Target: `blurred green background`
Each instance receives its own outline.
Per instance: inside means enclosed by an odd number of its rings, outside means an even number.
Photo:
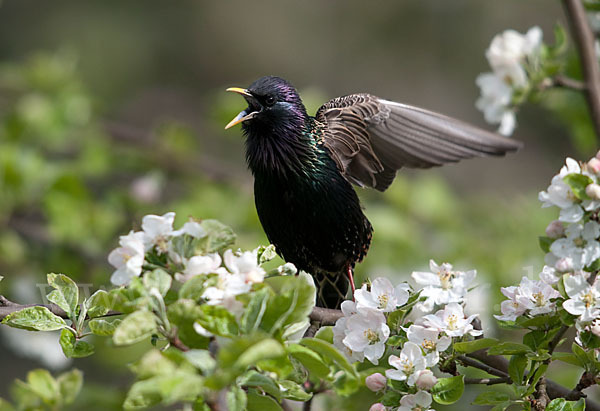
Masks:
[[[224,132],[223,127],[244,105],[242,98],[223,92],[228,86],[246,86],[258,76],[272,74],[285,77],[298,87],[311,113],[328,98],[365,90],[382,97],[428,108],[489,128],[473,105],[479,94],[474,78],[489,69],[484,53],[494,35],[510,27],[523,32],[535,24],[543,27],[545,40],[551,42],[553,24],[564,20],[559,2],[547,0],[417,0],[389,2],[341,1],[125,1],[110,0],[66,1],[0,0],[0,274],[5,276],[0,293],[22,303],[41,302],[46,272],[64,272],[92,290],[108,286],[112,270],[105,259],[120,235],[139,227],[142,215],[177,211],[177,226],[190,217],[219,219],[239,233],[239,247],[250,248],[267,243],[254,210],[251,175],[245,166],[240,128]],[[499,287],[517,282],[523,275],[539,273],[544,261],[536,240],[556,212],[540,209],[537,197],[568,155],[587,160],[597,148],[581,98],[566,91],[550,97],[546,109],[531,104],[521,109],[514,138],[525,141],[525,149],[504,159],[477,159],[435,170],[403,171],[385,194],[359,190],[375,232],[369,256],[356,270],[360,279],[385,275],[399,281],[408,279],[411,271],[427,268],[429,259],[453,262],[459,269],[477,268],[481,287],[469,301],[471,311],[481,313],[488,333],[500,333],[488,315],[499,310]],[[74,409],[118,409],[131,378],[124,364],[136,358],[141,347],[115,348],[99,340],[97,354],[73,364],[85,371],[85,387]],[[72,365],[62,358],[56,339],[0,328],[0,396],[7,397],[11,382],[37,366],[58,370]],[[330,404],[333,409],[367,409],[373,398],[364,392],[344,405]],[[575,370],[568,369],[557,378],[570,386],[576,377]],[[468,406],[476,391],[469,392],[460,406]],[[561,121],[574,119],[578,122],[569,130]]]

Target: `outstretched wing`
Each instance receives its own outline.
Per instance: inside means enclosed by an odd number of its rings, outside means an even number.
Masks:
[[[316,114],[316,119],[325,125],[324,142],[343,174],[352,182],[358,185],[371,187],[384,192],[395,178],[396,171],[402,167],[419,168],[428,168],[479,156],[500,156],[508,152],[515,151],[523,145],[519,142],[476,127],[455,119],[433,112],[412,106],[385,100],[368,94],[355,94],[333,99],[321,106]]]

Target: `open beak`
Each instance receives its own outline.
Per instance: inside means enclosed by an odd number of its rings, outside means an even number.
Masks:
[[[242,122],[253,118],[258,112],[257,111],[247,112],[248,109],[241,112],[225,126],[225,129],[228,129]],[[231,87],[225,91],[234,92],[246,97],[254,99],[254,96],[247,90],[242,88],[236,87]]]

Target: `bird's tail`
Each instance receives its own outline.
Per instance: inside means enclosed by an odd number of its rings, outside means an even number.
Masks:
[[[317,290],[317,298],[316,305],[320,307],[335,309],[339,309],[342,303],[347,297],[349,282],[347,275],[344,271],[337,273],[323,271],[313,272],[313,276]]]

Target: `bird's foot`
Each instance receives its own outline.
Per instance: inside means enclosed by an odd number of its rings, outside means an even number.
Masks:
[[[351,266],[348,266],[347,271],[347,273],[351,288],[352,292],[352,301],[355,301],[354,295],[355,293],[355,285],[353,277],[353,271]]]

